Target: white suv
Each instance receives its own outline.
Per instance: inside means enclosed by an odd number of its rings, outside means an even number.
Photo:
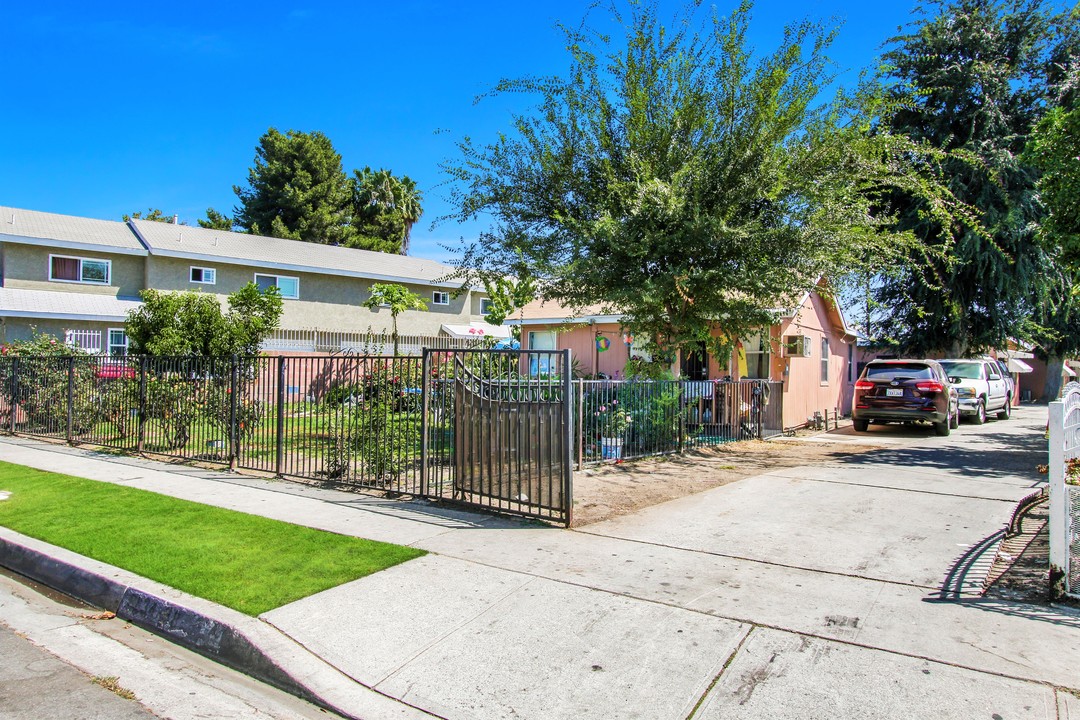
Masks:
[[[985,422],[988,412],[996,412],[999,420],[1009,419],[1011,412],[1011,400],[1007,383],[998,364],[990,360],[972,359],[968,360],[939,360],[949,378],[950,383],[957,388],[959,407],[962,415],[973,417],[976,425]]]

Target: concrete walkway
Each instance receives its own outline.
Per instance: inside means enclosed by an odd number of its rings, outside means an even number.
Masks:
[[[357,717],[534,718],[815,718],[819,717],[1080,718],[1080,616],[1066,610],[983,599],[977,594],[1014,503],[1040,484],[1034,466],[1045,459],[1045,407],[1019,409],[1010,421],[964,426],[947,438],[888,425],[856,437],[849,428],[829,435],[838,442],[872,442],[884,448],[824,466],[784,469],[647,509],[641,513],[569,531],[414,503],[379,499],[217,472],[188,469],[20,440],[0,440],[0,459],[122,484],[338,532],[421,547],[433,554],[265,613],[251,634],[285,656],[295,676],[308,664],[331,706]]]

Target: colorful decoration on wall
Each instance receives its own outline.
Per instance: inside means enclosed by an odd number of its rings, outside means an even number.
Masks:
[[[604,352],[608,350],[611,346],[611,342],[608,338],[598,335],[595,341],[596,345],[596,349],[600,352]]]

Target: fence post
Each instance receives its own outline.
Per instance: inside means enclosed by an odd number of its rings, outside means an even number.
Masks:
[[[1068,550],[1069,520],[1068,516],[1067,489],[1064,481],[1065,473],[1065,422],[1064,401],[1058,400],[1049,403],[1049,470],[1048,477],[1050,505],[1048,526],[1050,596],[1052,601],[1059,599],[1067,590]]]
[[[686,396],[684,383],[676,380],[675,386],[679,394],[678,435],[678,450],[681,454],[685,449],[685,435],[686,413]]]
[[[147,357],[144,355],[140,357],[140,370],[137,421],[137,452],[141,454],[144,452],[147,409]]]
[[[571,443],[574,437],[574,422],[572,396],[572,361],[570,348],[561,351],[563,363],[562,368],[564,415],[566,426],[563,436],[566,447],[563,455],[564,471],[564,498],[563,503],[565,511],[566,527],[571,527],[573,501],[572,497],[573,475],[573,451]]]
[[[278,356],[277,397],[277,407],[275,472],[277,476],[283,475],[284,416],[284,406],[286,398],[285,386],[286,378],[286,362],[284,356]]]
[[[580,379],[575,381],[577,386],[577,397],[578,419],[575,435],[577,442],[577,470],[583,470],[584,423],[584,381]]]
[[[422,352],[421,387],[421,453],[420,476],[420,497],[427,497],[428,492],[429,438],[429,420],[431,373],[431,350],[423,347]]]
[[[238,430],[237,424],[238,420],[237,414],[238,404],[238,355],[232,355],[230,366],[230,410],[229,433],[229,464],[230,470],[236,470],[238,462],[238,452],[237,448]]]
[[[11,433],[15,435],[16,429],[16,418],[18,403],[18,377],[19,361],[16,356],[12,361],[11,396],[11,406],[10,429]]]
[[[68,357],[67,405],[66,426],[66,442],[73,445],[73,430],[74,410],[73,406],[74,398],[74,374],[75,358],[74,355]]]

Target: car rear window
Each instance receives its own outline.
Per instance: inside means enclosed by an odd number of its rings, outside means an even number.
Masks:
[[[932,369],[928,365],[917,363],[890,363],[879,365],[867,365],[865,372],[865,379],[872,380],[890,381],[894,379],[935,379]]]
[[[958,377],[964,379],[980,379],[982,376],[981,372],[982,366],[982,362],[942,362],[942,365],[945,370],[947,375],[951,377]]]

